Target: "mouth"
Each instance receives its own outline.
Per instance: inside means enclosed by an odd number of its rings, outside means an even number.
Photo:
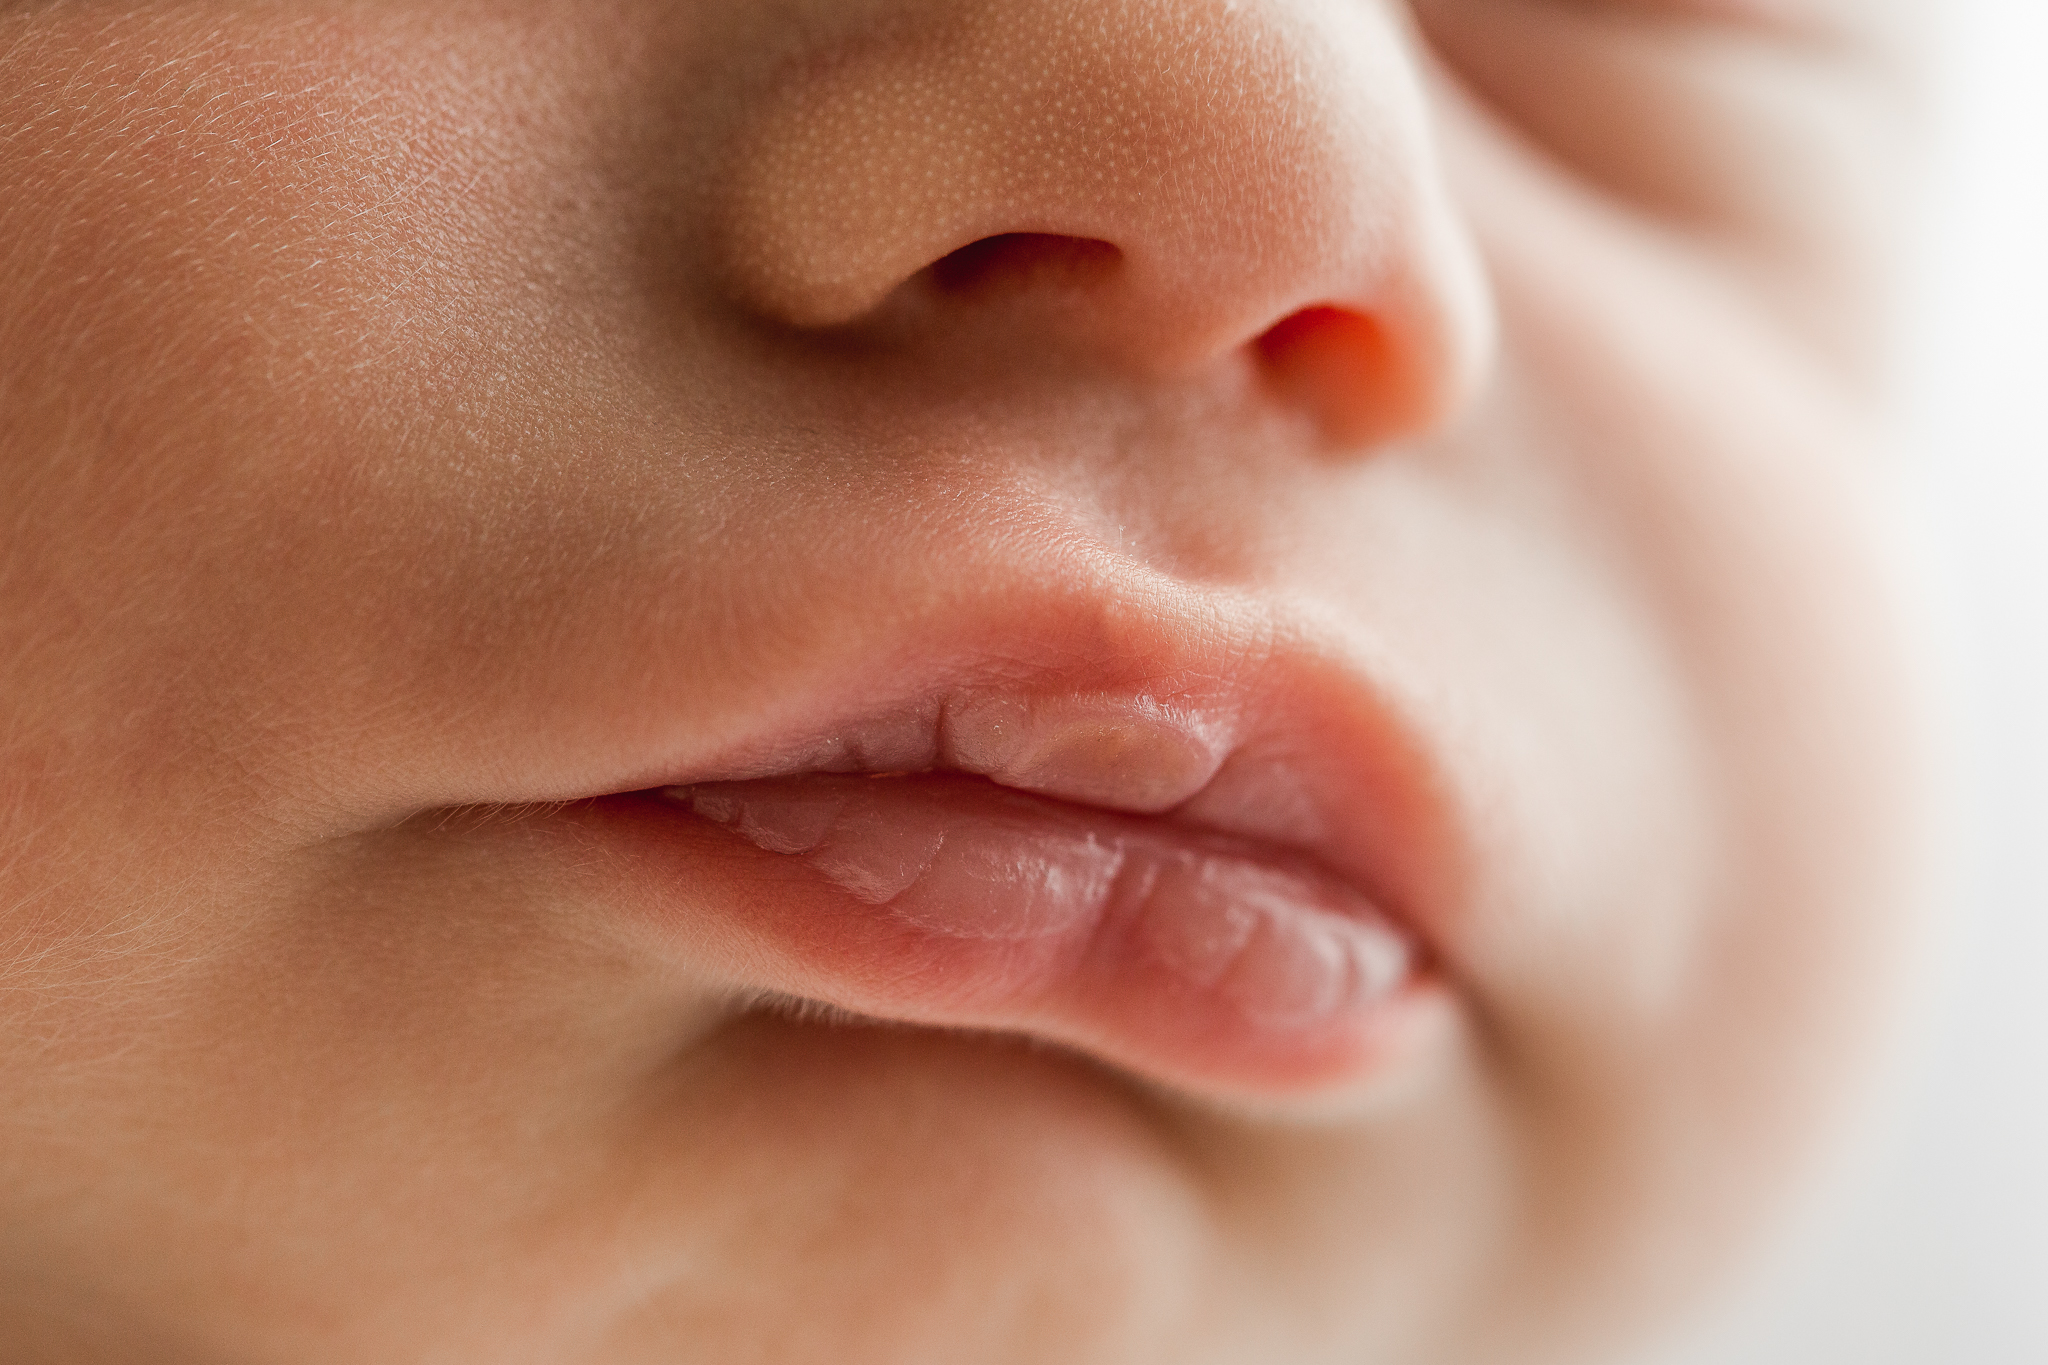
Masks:
[[[1117,562],[1102,570],[1001,574],[1000,594],[872,592],[886,608],[855,619],[839,609],[747,628],[721,648],[592,692],[505,777],[413,805],[411,812],[548,804],[575,852],[550,873],[574,876],[589,923],[628,935],[634,954],[699,995],[919,1028],[999,1033],[1071,1051],[1158,1087],[1232,1104],[1346,1112],[1431,1055],[1464,1017],[1473,860],[1438,689],[1338,613],[1241,589],[1201,587]]]
[[[1348,669],[1312,665],[1284,649],[1258,667],[1176,693],[1073,688],[1071,667],[1027,686],[954,686],[884,712],[853,710],[797,739],[742,745],[643,795],[657,796],[673,835],[694,847],[688,917],[700,927],[705,910],[730,930],[735,985],[895,1024],[1004,1032],[1065,1046],[1177,1090],[1240,1102],[1323,1100],[1369,1093],[1442,1028],[1455,1000],[1430,931],[1447,921],[1428,855],[1443,844],[1424,772],[1409,745]]]

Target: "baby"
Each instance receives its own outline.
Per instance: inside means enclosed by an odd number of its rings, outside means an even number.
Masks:
[[[1892,17],[1861,0],[5,0],[0,34],[0,1360],[38,1362],[1524,1365],[1598,1358],[1679,1309],[1747,1246],[1807,1159],[1876,1033],[1914,868],[1914,720],[1871,517],[1901,96]]]

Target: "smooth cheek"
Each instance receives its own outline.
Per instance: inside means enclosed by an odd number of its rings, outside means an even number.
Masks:
[[[0,239],[57,245],[47,258],[12,261],[0,290],[0,381],[10,406],[3,475],[25,534],[12,538],[0,606],[37,626],[0,683],[46,739],[45,767],[92,780],[109,824],[139,830],[170,815],[244,818],[349,801],[346,773],[375,766],[374,734],[395,730],[392,750],[441,724],[496,675],[488,645],[531,594],[472,591],[461,566],[516,557],[505,528],[553,502],[560,558],[607,531],[560,494],[561,470],[507,471],[501,447],[558,433],[607,395],[587,320],[533,289],[537,242],[483,226],[512,220],[557,230],[563,213],[537,187],[587,202],[578,131],[553,122],[559,86],[493,91],[482,75],[511,61],[490,46],[538,40],[509,26],[478,25],[465,56],[423,35],[314,16],[267,34],[187,29],[194,19],[125,20],[96,35],[87,75],[61,37],[21,43],[9,81],[27,93],[81,78],[138,96],[9,142],[12,210],[0,209]],[[556,263],[573,271],[623,245],[601,241]],[[513,95],[525,100],[520,118],[492,111]],[[203,790],[227,773],[240,794]],[[297,786],[320,771],[334,791]]]
[[[1498,912],[1474,955],[1531,1168],[1521,1291],[1597,1327],[1624,1300],[1648,1311],[1695,1293],[1700,1273],[1767,1220],[1873,1058],[1917,884],[1918,738],[1895,589],[1873,505],[1881,453],[1857,404],[1730,309],[1726,295],[1695,295],[1624,242],[1601,258],[1614,288],[1587,292],[1558,267],[1599,239],[1559,227],[1521,201],[1512,220],[1488,222],[1510,326],[1524,342],[1472,447],[1494,461],[1539,450],[1546,478],[1512,524],[1541,527],[1593,583],[1527,614],[1544,625],[1521,664],[1459,675],[1492,679],[1491,710],[1504,721],[1488,788],[1509,815],[1495,827],[1546,836],[1487,858]],[[1682,345],[1636,344],[1647,298],[1698,321]],[[1514,487],[1497,462],[1490,489]]]

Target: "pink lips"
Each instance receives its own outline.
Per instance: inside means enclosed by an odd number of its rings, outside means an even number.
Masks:
[[[1176,711],[1141,698],[1067,695],[1029,700],[1001,696],[956,700],[938,715],[856,726],[777,762],[785,774],[691,783],[662,793],[755,859],[747,922],[781,990],[889,1020],[1014,1031],[1068,1044],[1184,1088],[1235,1096],[1293,1097],[1349,1089],[1381,1072],[1444,993],[1424,969],[1415,936],[1345,877],[1301,850],[1160,812],[1195,808],[1243,737],[1231,717]]]

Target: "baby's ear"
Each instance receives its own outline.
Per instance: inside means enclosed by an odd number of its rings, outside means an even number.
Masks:
[[[1629,210],[1739,247],[1809,262],[1838,260],[1861,231],[1897,220],[1892,181],[1912,92],[1906,37],[1918,5],[1911,0],[1415,0],[1413,7],[1423,33],[1461,84],[1548,157],[1555,172]]]

